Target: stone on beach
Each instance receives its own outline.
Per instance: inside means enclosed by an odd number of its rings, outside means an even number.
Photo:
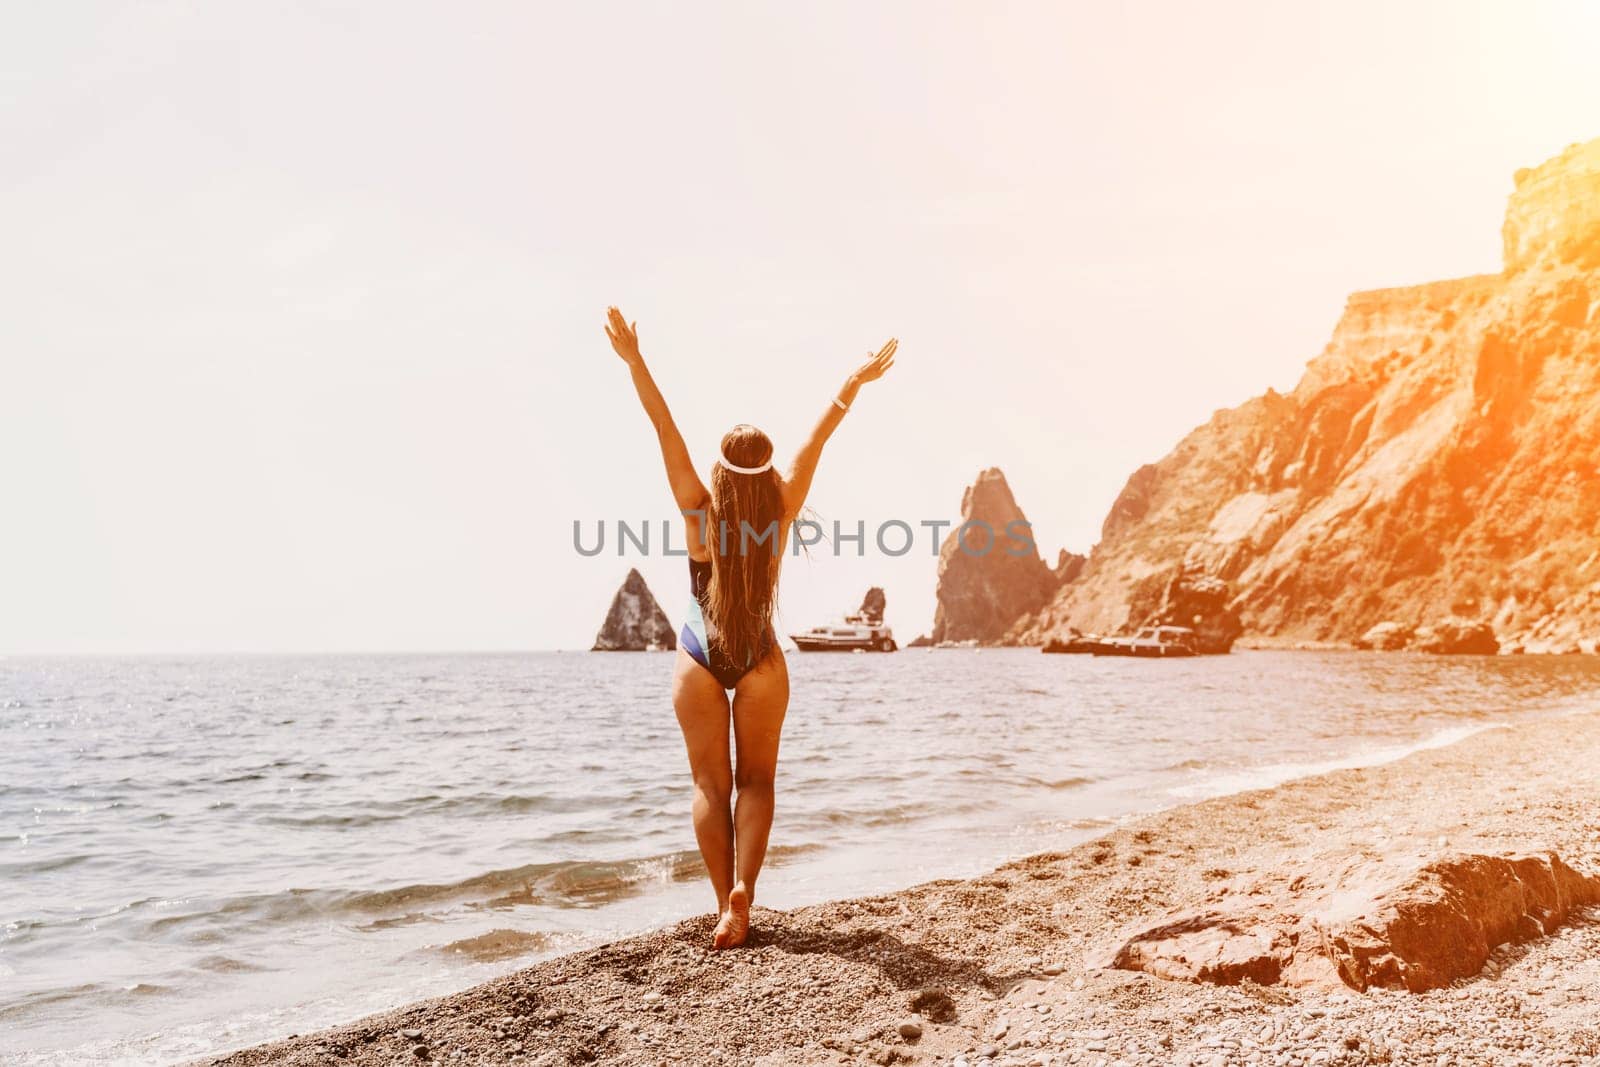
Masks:
[[[952,1021],[957,1015],[956,1006],[946,990],[941,987],[931,986],[922,989],[910,1000],[910,1008],[929,1021],[942,1023]]]
[[[1316,871],[1278,872],[1250,889],[1241,907],[1189,912],[1144,928],[1121,941],[1109,954],[1105,965],[1167,978],[1229,985],[1248,980],[1259,985],[1327,985],[1340,981],[1361,991],[1375,986],[1425,991],[1480,972],[1495,947],[1551,934],[1577,908],[1600,902],[1600,877],[1576,871],[1553,853],[1494,855],[1446,853],[1411,863],[1361,858],[1334,865],[1335,877],[1319,882]]]

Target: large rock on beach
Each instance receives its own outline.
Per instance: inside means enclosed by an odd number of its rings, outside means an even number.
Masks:
[[[1181,565],[1230,583],[1249,637],[1281,643],[1352,643],[1384,620],[1426,621],[1456,615],[1490,621],[1500,640],[1533,651],[1560,651],[1600,634],[1600,560],[1593,531],[1600,528],[1600,182],[1600,141],[1594,139],[1517,175],[1505,214],[1503,271],[1350,295],[1328,343],[1290,393],[1272,391],[1213,415],[1160,460],[1134,471],[1106,517],[1099,541],[1079,575],[1014,631],[1019,643],[1038,643],[1069,627],[1110,634],[1140,624],[1140,585]]]
[[[676,638],[670,622],[650,591],[643,577],[637,569],[631,569],[613,599],[605,620],[597,635],[592,651],[640,651],[673,650],[676,646]]]
[[[975,640],[986,645],[1000,642],[1018,619],[1042,608],[1061,586],[1061,578],[1040,556],[1026,517],[1016,502],[1000,468],[990,468],[981,472],[962,497],[962,524],[951,531],[941,546],[933,643]],[[1070,559],[1064,557],[1057,566],[1070,571]]]
[[[1359,990],[1378,987],[1425,991],[1478,973],[1496,947],[1552,934],[1577,909],[1600,902],[1600,877],[1575,870],[1551,852],[1508,855],[1445,853],[1408,861],[1361,856],[1308,870],[1282,872],[1246,889],[1245,908],[1197,911],[1171,916],[1121,939],[1103,961],[1107,967],[1148,972],[1161,978],[1232,985],[1248,979],[1259,985],[1347,985]]]

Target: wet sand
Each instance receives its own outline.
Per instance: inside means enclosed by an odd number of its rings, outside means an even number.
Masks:
[[[575,1064],[1108,1064],[1600,1064],[1600,908],[1582,909],[1551,935],[1497,949],[1481,973],[1432,991],[1194,984],[1100,966],[1121,937],[1179,910],[1247,905],[1260,880],[1343,861],[1453,851],[1499,853],[1552,849],[1578,870],[1600,873],[1600,715],[1586,714],[1490,731],[1383,766],[1341,771],[1173,809],[1129,824],[1069,851],[1031,856],[970,880],[937,880],[898,892],[777,912],[756,906],[753,934],[744,949],[711,953],[712,916],[548,961],[466,991],[205,1062],[224,1064]]]

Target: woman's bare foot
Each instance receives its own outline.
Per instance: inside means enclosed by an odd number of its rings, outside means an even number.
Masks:
[[[734,886],[729,895],[727,910],[721,915],[714,934],[713,947],[717,949],[736,947],[743,944],[748,936],[750,903],[748,893],[742,883]]]

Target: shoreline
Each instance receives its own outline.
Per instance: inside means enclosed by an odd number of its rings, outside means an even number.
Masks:
[[[1188,1063],[1258,1062],[1292,1064],[1353,1062],[1489,1063],[1535,1054],[1534,1062],[1585,1063],[1600,1055],[1600,909],[1580,911],[1551,935],[1499,951],[1484,974],[1432,992],[1207,985],[1097,966],[1120,935],[1180,910],[1247,901],[1288,870],[1322,870],[1333,857],[1372,865],[1412,854],[1554,851],[1579,870],[1600,871],[1600,713],[1583,712],[1477,732],[1443,747],[1424,747],[1389,763],[1338,770],[1162,809],[1065,851],[1030,855],[972,879],[942,879],[894,892],[776,912],[757,906],[750,944],[732,953],[708,952],[711,915],[545,961],[465,991],[199,1062],[218,1064],[528,1063],[551,1067],[572,1063],[969,1063]]]

